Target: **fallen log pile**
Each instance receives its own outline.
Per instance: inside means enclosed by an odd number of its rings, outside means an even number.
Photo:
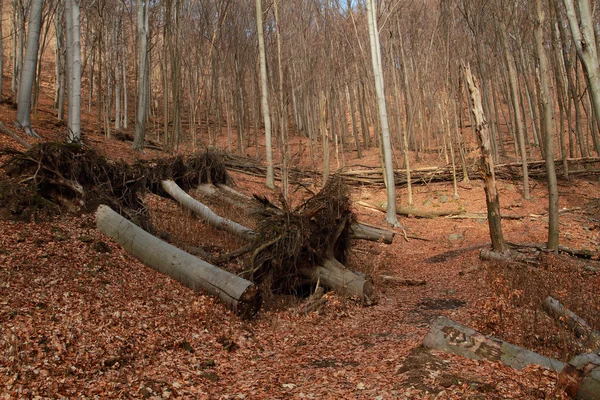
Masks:
[[[344,169],[337,172],[348,184],[375,185],[380,186],[385,185],[381,167],[361,167],[357,169]],[[555,160],[556,172],[560,175],[565,175],[564,167],[566,163],[569,175],[600,173],[600,158],[568,158],[564,164],[561,160]],[[411,169],[410,174],[412,184],[446,181],[452,181],[452,174],[453,170],[451,165]],[[256,176],[266,176],[266,167],[254,159],[239,156],[227,155],[224,161],[228,169]],[[517,163],[495,164],[496,179],[522,179],[522,163]],[[528,163],[529,176],[533,178],[544,178],[546,174],[545,169],[545,161],[533,161]],[[289,168],[292,179],[317,178],[322,175],[314,171]],[[401,186],[407,184],[407,170],[397,168],[394,172],[396,185]],[[466,169],[470,178],[476,178],[480,177],[479,164],[469,164]],[[464,179],[462,168],[456,169],[457,179]],[[281,168],[276,166],[275,170],[276,178],[281,178]]]
[[[358,298],[365,304],[373,303],[373,287],[371,277],[350,270],[343,265],[350,243],[351,236],[391,242],[394,232],[372,226],[357,224],[352,213],[346,187],[341,179],[333,177],[323,190],[292,210],[285,204],[280,208],[263,208],[256,214],[258,228],[254,230],[222,217],[187,194],[186,190],[200,186],[213,185],[241,202],[256,202],[225,185],[231,182],[220,153],[209,151],[199,155],[136,162],[132,165],[111,161],[88,147],[60,143],[42,143],[25,151],[3,150],[8,159],[4,166],[8,176],[0,184],[0,207],[24,218],[67,211],[88,212],[97,211],[98,228],[124,246],[126,250],[149,266],[168,275],[195,290],[201,290],[216,297],[241,316],[253,316],[260,303],[255,283],[275,292],[290,293],[311,281]],[[222,256],[204,258],[218,265],[249,253],[245,274],[248,279],[243,279],[177,248],[152,235],[153,229],[142,196],[148,191],[164,197],[170,196],[203,218],[213,227],[224,230],[248,242],[247,246]],[[177,240],[168,232],[160,232],[161,237]],[[202,255],[201,248],[194,248],[194,253]]]
[[[258,282],[271,281],[271,289],[275,291],[289,291],[302,284],[302,276],[339,292],[359,297],[364,304],[370,304],[373,300],[373,285],[370,277],[350,270],[336,259],[345,259],[350,231],[354,225],[349,224],[352,219],[349,200],[340,180],[333,179],[322,191],[294,210],[274,208],[263,209],[262,213],[266,215],[260,222],[257,232],[217,215],[207,206],[188,195],[172,181],[164,181],[162,186],[183,206],[191,210],[215,228],[227,231],[243,239],[254,242],[251,268],[248,272],[250,280]],[[214,189],[203,187],[201,192],[212,194]]]

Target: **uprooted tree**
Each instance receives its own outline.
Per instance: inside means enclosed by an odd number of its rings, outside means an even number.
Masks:
[[[64,211],[91,212],[104,203],[127,219],[123,219],[102,207],[98,213],[98,225],[109,236],[122,237],[114,232],[125,225],[131,232],[138,228],[145,241],[160,245],[167,255],[184,261],[168,266],[156,257],[147,257],[141,249],[149,246],[125,246],[128,251],[148,265],[173,277],[193,289],[200,288],[216,296],[241,315],[247,316],[253,314],[257,301],[245,289],[253,283],[245,280],[237,287],[244,289],[222,299],[221,293],[230,293],[220,284],[230,282],[228,278],[212,280],[212,276],[221,276],[221,269],[206,263],[196,262],[200,267],[181,268],[181,263],[187,263],[194,258],[144,231],[153,232],[148,213],[141,196],[147,191],[163,196],[181,191],[178,201],[197,202],[184,191],[205,184],[225,185],[231,182],[219,153],[212,151],[184,158],[180,156],[152,161],[139,161],[131,165],[121,161],[115,162],[86,147],[59,143],[42,143],[23,152],[5,149],[2,154],[9,157],[3,166],[9,177],[0,183],[0,207],[14,216],[26,218],[39,217]],[[373,300],[372,278],[347,269],[344,265],[353,232],[361,230],[355,220],[346,188],[341,179],[332,179],[322,191],[294,209],[283,203],[282,207],[264,208],[256,216],[258,228],[254,231],[212,214],[212,226],[240,232],[244,239],[251,243],[244,252],[233,252],[239,255],[249,252],[245,277],[259,284],[267,291],[290,293],[308,283],[318,282],[335,290],[359,297],[364,304],[370,304]],[[205,208],[197,206],[196,213]]]

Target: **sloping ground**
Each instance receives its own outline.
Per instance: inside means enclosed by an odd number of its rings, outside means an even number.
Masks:
[[[425,287],[389,287],[379,284],[380,303],[368,309],[330,292],[325,309],[305,316],[288,300],[283,310],[260,313],[256,320],[242,322],[210,298],[197,295],[136,261],[95,230],[91,216],[34,224],[3,222],[0,227],[0,381],[4,398],[47,396],[120,398],[124,397],[255,398],[428,398],[531,398],[563,396],[554,386],[555,377],[547,371],[535,368],[517,372],[504,366],[431,352],[418,347],[435,315],[444,314],[481,330],[497,312],[489,306],[501,298],[492,290],[491,271],[477,259],[477,250],[460,252],[440,262],[426,262],[429,257],[450,250],[487,242],[487,225],[481,221],[441,219],[431,220],[402,219],[411,233],[433,240],[405,242],[399,235],[394,244],[357,243],[349,264],[377,275],[384,274],[428,281]],[[506,236],[514,241],[541,242],[545,234],[543,217],[505,222]],[[522,203],[515,185],[501,182],[502,204],[513,205],[512,213],[542,214],[544,190],[540,184],[532,193],[538,201]],[[564,215],[563,233],[571,239],[564,244],[576,247],[598,239],[598,229],[586,230],[576,221],[585,214],[575,212]],[[171,227],[194,235],[196,223],[168,201],[155,197],[147,200],[152,208],[172,215]],[[599,197],[586,182],[564,188],[563,207],[585,206]],[[449,206],[442,202],[451,191],[441,183],[417,189],[416,201],[433,209]],[[476,182],[461,192],[460,204],[475,212],[483,210],[483,190]],[[222,247],[237,245],[223,234],[206,229],[190,239]],[[255,178],[236,175],[240,190],[260,191],[263,183]],[[352,198],[378,203],[385,194],[356,190]],[[537,350],[562,359],[566,357],[562,348],[541,343]],[[369,210],[357,209],[362,220],[379,224],[383,216]],[[499,333],[522,330],[522,326],[495,326]],[[583,279],[600,288],[599,275],[582,275]],[[583,268],[574,260],[570,268]],[[507,302],[506,311],[515,306]]]
[[[334,293],[327,293],[328,303],[317,313],[303,315],[300,300],[284,297],[271,299],[270,311],[261,312],[254,321],[241,321],[210,297],[200,296],[138,262],[97,231],[92,217],[83,215],[36,224],[0,221],[0,398],[49,397],[253,399],[294,398],[368,399],[409,398],[563,398],[552,373],[535,367],[519,372],[501,365],[432,352],[419,347],[431,321],[438,315],[446,315],[464,324],[564,361],[580,347],[571,334],[539,311],[536,302],[544,287],[598,329],[600,275],[598,261],[575,260],[562,256],[543,256],[539,267],[522,266],[505,268],[480,262],[477,249],[460,251],[490,242],[485,220],[423,219],[401,218],[409,233],[431,241],[404,240],[399,233],[392,245],[364,242],[355,242],[348,266],[374,275],[380,302],[367,309]],[[561,241],[564,246],[597,250],[600,245],[600,198],[597,177],[561,184],[561,206],[570,209],[561,218]],[[543,242],[546,234],[546,191],[543,183],[534,183],[531,202],[522,201],[518,182],[501,181],[499,186],[503,211],[527,218],[503,222],[506,239],[516,242]],[[210,246],[217,252],[239,248],[240,241],[202,225],[167,199],[147,195],[154,223],[191,244]],[[483,188],[478,181],[460,185],[460,200],[451,200],[451,184],[438,183],[416,187],[415,204],[428,211],[463,207],[470,212],[485,211]],[[111,155],[131,161],[137,157],[122,143],[89,134],[88,143]],[[234,179],[245,194],[265,193],[262,179],[235,173]],[[386,198],[382,190],[354,187],[351,199],[378,205]],[[393,287],[377,278],[380,274],[427,281],[425,286]],[[376,211],[356,206],[359,220],[380,225],[384,216]],[[220,204],[231,218],[244,222],[240,211]],[[61,139],[56,129],[38,129],[48,139]],[[399,204],[406,205],[404,189],[398,189]],[[14,143],[0,135],[0,145]],[[151,150],[144,158],[160,154]],[[454,250],[443,257],[430,258]]]

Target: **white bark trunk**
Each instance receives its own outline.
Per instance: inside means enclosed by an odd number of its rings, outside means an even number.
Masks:
[[[137,25],[139,48],[139,66],[138,89],[138,98],[134,139],[133,148],[139,150],[143,150],[145,142],[145,133],[146,115],[148,92],[148,40],[149,22],[148,13],[148,0],[137,0]]]
[[[151,235],[115,212],[107,206],[101,205],[96,214],[97,228],[123,246],[125,250],[146,265],[173,278],[196,292],[205,292],[210,295],[217,297],[229,308],[242,317],[247,318],[255,314],[260,307],[260,295],[257,287],[249,281],[214,266],[183,251]]]
[[[43,4],[43,0],[33,0],[31,4],[26,53],[18,89],[18,104],[16,124],[22,128],[27,134],[34,137],[39,137],[32,128],[30,120],[32,87],[34,82],[37,63],[39,41]]]
[[[262,0],[256,0],[256,10],[257,28],[259,47],[260,69],[261,93],[261,98],[263,113],[265,128],[265,137],[266,159],[267,169],[266,186],[272,189],[275,188],[272,149],[272,138],[271,121],[269,108],[268,93],[266,61],[263,27],[262,6]]]
[[[163,189],[177,201],[186,208],[189,209],[199,216],[205,219],[209,225],[217,229],[223,230],[243,239],[249,241],[253,240],[256,237],[254,231],[235,222],[224,218],[216,214],[208,207],[190,196],[178,186],[175,182],[169,180],[161,182]]]
[[[369,34],[372,60],[378,104],[379,118],[380,119],[384,160],[384,171],[387,190],[387,206],[386,221],[393,226],[400,226],[396,214],[396,197],[395,178],[394,178],[390,137],[384,89],[383,71],[381,60],[381,52],[379,42],[379,37],[374,0],[367,0],[367,11]]]
[[[81,139],[81,62],[80,39],[80,13],[79,0],[65,0],[66,5],[65,9],[67,46],[68,80],[68,128],[67,137],[69,143],[79,143]]]

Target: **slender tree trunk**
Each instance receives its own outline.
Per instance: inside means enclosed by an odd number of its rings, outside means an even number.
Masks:
[[[266,161],[267,167],[266,186],[271,189],[275,189],[274,178],[274,174],[272,150],[272,141],[271,118],[269,109],[268,88],[267,83],[268,79],[267,75],[265,47],[263,27],[263,23],[262,0],[256,0],[256,11],[257,27],[259,47],[260,70],[261,92],[261,97],[265,130],[265,139]]]
[[[57,7],[57,11],[55,19],[56,49],[55,66],[56,70],[55,97],[54,106],[58,112],[57,118],[62,121],[64,118],[66,79],[66,62],[65,58],[66,54],[65,45],[65,38],[64,25],[66,20],[65,11],[63,6],[60,2]]]
[[[469,66],[463,66],[469,94],[471,111],[476,122],[474,129],[478,140],[481,151],[481,164],[485,185],[486,201],[488,213],[488,221],[493,250],[500,253],[506,251],[507,247],[503,237],[501,222],[501,218],[499,200],[496,184],[493,159],[491,155],[491,149],[488,128],[488,124],[482,108],[481,99],[476,80],[471,73]]]
[[[137,150],[143,150],[145,143],[145,134],[146,116],[148,93],[148,39],[149,23],[148,0],[137,0],[137,27],[139,51],[139,65],[138,88],[138,97],[134,141],[133,148]]]
[[[2,5],[3,5],[2,0],[0,0],[0,55],[0,103],[4,102],[3,101],[3,86],[2,84],[3,80],[2,80],[4,69],[4,59],[3,55],[4,53],[3,40],[3,36],[1,33],[3,32],[2,23],[3,18],[2,18],[4,15]]]
[[[383,71],[381,59],[381,53],[379,41],[379,31],[377,27],[377,19],[374,0],[367,0],[367,13],[372,61],[375,80],[375,86],[377,94],[377,102],[381,127],[381,135],[384,159],[384,173],[386,177],[387,193],[387,204],[386,221],[393,226],[400,226],[396,214],[396,192],[392,158],[391,143],[384,90],[384,86]]]
[[[524,130],[521,113],[521,109],[519,105],[517,75],[514,58],[510,50],[509,39],[504,25],[502,25],[503,43],[506,59],[508,65],[509,79],[513,108],[515,119],[516,130],[519,148],[521,156],[523,175],[523,195],[526,200],[530,200],[529,185],[529,181],[527,165],[527,160]]]
[[[18,90],[18,104],[16,124],[24,130],[29,136],[39,137],[32,128],[30,123],[32,89],[34,82],[37,63],[38,50],[41,22],[42,16],[43,0],[32,0],[28,32],[26,54]]]
[[[540,95],[543,107],[543,119],[545,136],[544,141],[546,157],[545,156],[549,195],[549,212],[548,249],[556,252],[558,251],[559,237],[558,191],[554,161],[554,132],[552,120],[553,118],[553,103],[551,99],[549,76],[550,76],[549,65],[544,44],[543,30],[545,17],[542,9],[541,0],[535,0],[535,5],[537,17],[537,22],[534,31],[537,53],[540,65],[540,84],[541,91]]]
[[[279,81],[279,92],[280,114],[280,121],[281,139],[282,143],[281,147],[282,159],[282,190],[283,196],[286,201],[288,200],[288,139],[286,107],[284,101],[284,82],[282,60],[281,31],[279,20],[279,12],[278,1],[274,0],[274,4],[277,39],[277,50]]]
[[[576,12],[573,0],[563,0],[577,53],[583,64],[585,69],[586,75],[590,88],[590,96],[592,100],[596,120],[600,120],[600,65],[598,57],[598,48],[595,38],[593,18],[589,0],[578,0],[578,16]]]
[[[327,100],[323,91],[320,96],[319,105],[319,128],[321,135],[322,140],[323,156],[323,181],[322,185],[325,186],[329,178],[330,171],[330,167],[329,140],[327,128]]]
[[[79,0],[66,0],[66,5],[65,12],[66,24],[68,74],[69,86],[68,84],[69,99],[68,104],[69,110],[68,114],[67,137],[69,143],[79,143],[81,140],[81,123],[80,119],[81,101],[81,63],[80,40],[80,13]]]

